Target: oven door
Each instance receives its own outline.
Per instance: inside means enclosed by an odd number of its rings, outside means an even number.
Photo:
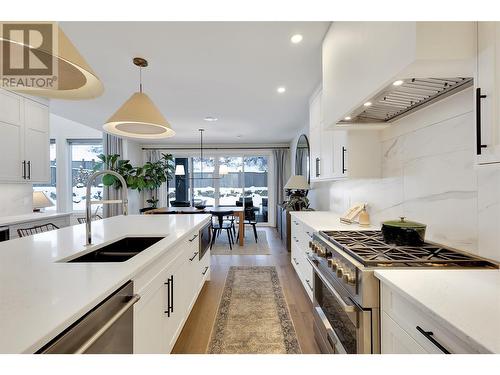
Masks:
[[[322,352],[336,354],[360,354],[373,352],[372,343],[372,337],[371,310],[365,310],[352,301],[341,288],[341,286],[335,286],[336,281],[330,280],[324,276],[315,264],[313,264],[314,274],[314,305],[313,309],[314,321],[314,331],[316,340]]]

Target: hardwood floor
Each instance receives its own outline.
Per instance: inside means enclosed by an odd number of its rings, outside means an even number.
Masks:
[[[240,256],[212,255],[211,264],[211,280],[205,284],[179,337],[172,352],[178,354],[183,353],[204,354],[207,348],[225,282],[226,276],[230,266],[248,265],[265,266],[272,265],[276,267],[297,335],[302,352],[306,354],[313,353],[319,353],[319,349],[315,343],[312,329],[313,319],[311,302],[298,278],[290,261],[290,254],[282,244],[275,228],[258,228],[266,231],[267,238],[272,255],[246,255]]]

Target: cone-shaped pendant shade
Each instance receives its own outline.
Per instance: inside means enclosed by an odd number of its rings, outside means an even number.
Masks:
[[[145,94],[140,92],[136,92],[129,98],[107,122],[103,126],[105,131],[115,135],[133,138],[152,139],[172,137],[176,133],[171,129],[170,125],[157,108],[149,97]]]
[[[0,86],[6,89],[31,95],[51,98],[77,100],[94,98],[100,96],[103,92],[103,86],[100,80],[61,29],[54,23],[46,23],[46,26],[52,29],[53,43],[43,44],[39,48],[34,48],[10,37],[16,33],[5,33],[5,36],[0,30],[0,48],[4,51],[9,51],[9,59],[1,59],[0,66],[4,79],[0,80]],[[35,53],[44,68],[50,69],[45,73],[35,73],[31,70],[27,70],[25,57]],[[6,69],[11,67],[25,67],[17,73],[13,71],[6,75]]]

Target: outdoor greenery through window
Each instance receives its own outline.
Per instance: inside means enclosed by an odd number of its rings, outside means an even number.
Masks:
[[[85,210],[85,206],[86,186],[88,178],[94,171],[95,165],[101,163],[97,156],[103,153],[102,139],[94,140],[68,140],[71,152],[71,188],[72,206],[74,211],[81,211]],[[98,178],[93,184],[91,190],[91,196],[92,200],[103,200],[103,188],[102,179]]]
[[[55,139],[51,139],[49,147],[50,159],[50,181],[46,184],[33,184],[33,191],[43,191],[48,198],[54,203],[54,206],[46,208],[45,210],[56,210],[57,202],[56,179],[56,146]]]

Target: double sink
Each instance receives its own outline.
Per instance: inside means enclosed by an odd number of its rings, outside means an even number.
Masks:
[[[100,262],[124,262],[150,247],[161,240],[166,237],[155,236],[157,237],[126,237],[99,248],[93,251],[67,261],[67,263],[77,263]]]

